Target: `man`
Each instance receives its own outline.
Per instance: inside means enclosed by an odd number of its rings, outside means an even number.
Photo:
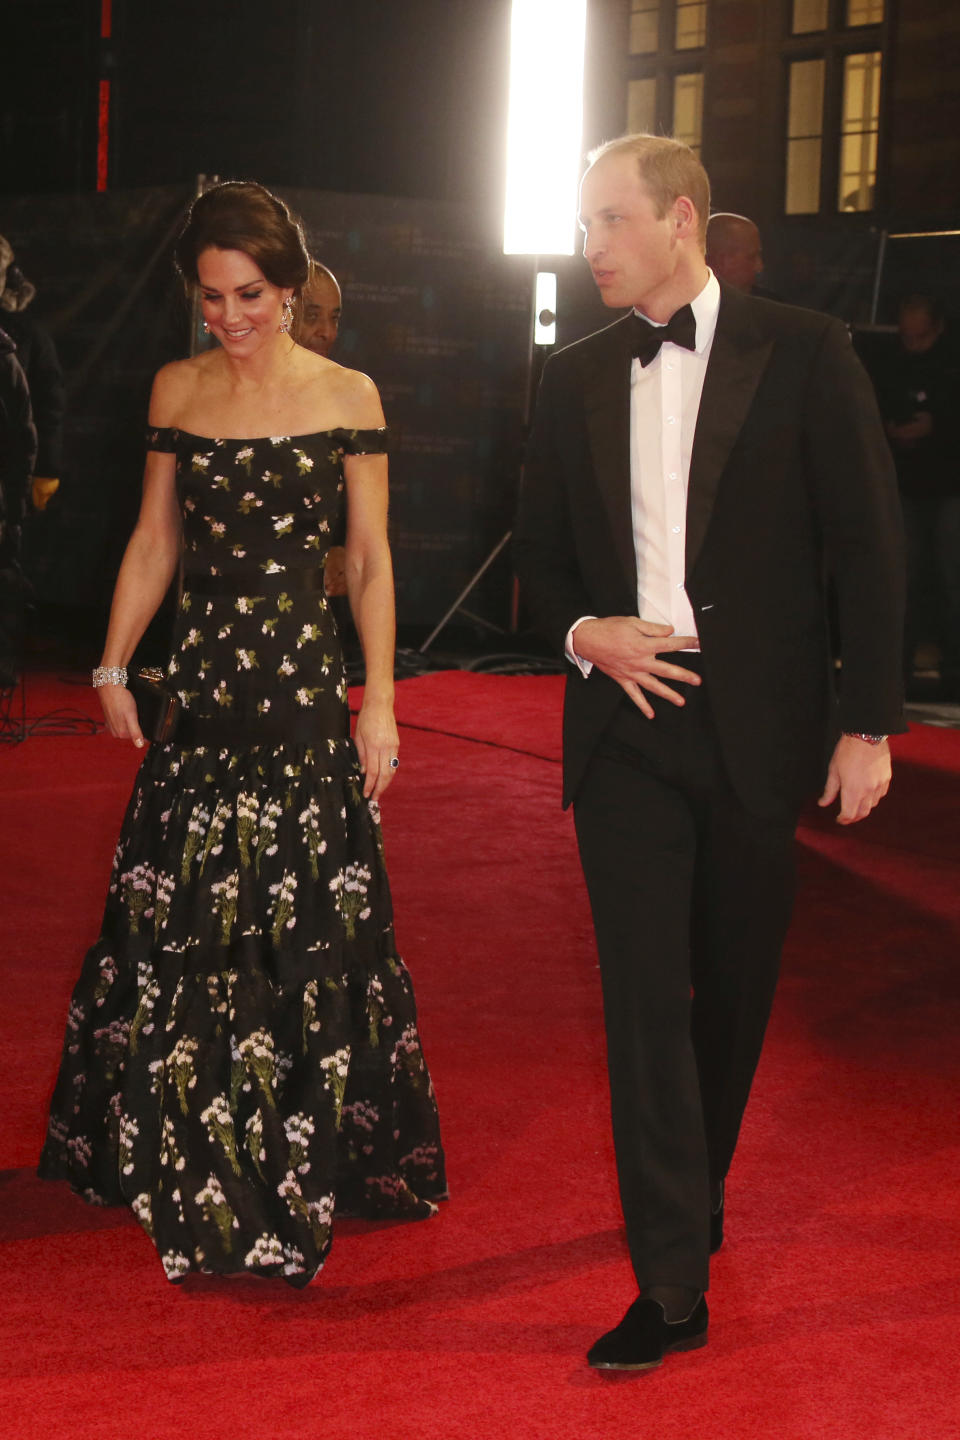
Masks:
[[[587,1357],[598,1368],[648,1369],[669,1352],[706,1343],[709,1255],[722,1241],[724,1186],[768,1017],[791,900],[793,835],[800,804],[816,788],[847,825],[866,816],[890,784],[889,732],[902,728],[900,684],[901,541],[894,476],[872,392],[842,324],[825,316],[757,300],[718,284],[703,258],[710,185],[690,149],[668,137],[626,136],[595,151],[580,190],[584,253],[606,305],[638,311],[552,357],[546,365],[528,455],[516,536],[516,569],[535,621],[570,661],[564,716],[564,800],[573,803],[579,848],[593,913],[603,989],[615,1148],[628,1245],[640,1292],[621,1324],[597,1341]],[[842,688],[837,702],[831,684],[825,598],[826,572],[836,580],[843,651]]]
[[[15,563],[19,555],[20,532],[27,507],[30,487],[30,477],[37,453],[37,433],[33,416],[29,386],[16,352],[16,346],[5,330],[0,329],[0,566],[9,567]]]
[[[301,299],[302,315],[297,336],[298,343],[327,358],[337,338],[342,311],[342,299],[340,287],[333,273],[318,261],[311,260],[309,276]]]
[[[16,347],[4,330],[0,329],[0,691],[16,684],[19,676],[24,613],[24,584],[19,562],[22,523],[26,512],[31,476],[37,453],[37,437],[27,380],[16,354]]]
[[[36,295],[36,289],[14,262],[14,252],[8,240],[0,234],[0,323],[17,347],[17,357],[26,375],[38,438],[34,492],[56,490],[62,462],[62,438],[65,402],[65,391],[62,371],[54,342],[44,326],[35,320],[30,309]]]
[[[758,284],[758,278],[763,269],[762,245],[759,229],[753,221],[744,216],[729,212],[716,212],[709,217],[706,233],[706,263],[720,282],[725,283],[747,294],[769,299],[779,298]]]
[[[942,307],[929,296],[914,293],[900,303],[898,315],[898,342],[876,377],[879,401],[897,472],[907,536],[908,584],[904,656],[906,684],[911,687],[918,642],[935,637],[940,647],[940,699],[960,700],[960,360],[948,334]]]
[[[342,297],[340,287],[332,271],[315,259],[311,259],[309,275],[301,297],[299,323],[296,335],[298,343],[327,359],[338,335],[342,311]],[[325,595],[339,599],[347,595],[345,537],[342,531],[333,537],[336,543],[332,544],[326,554],[324,572]],[[338,624],[347,618],[338,611]]]

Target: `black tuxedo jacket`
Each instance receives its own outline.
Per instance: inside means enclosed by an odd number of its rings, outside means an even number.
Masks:
[[[688,491],[685,586],[694,610],[717,734],[727,771],[742,802],[754,813],[773,816],[792,811],[822,782],[829,750],[839,730],[889,734],[902,729],[901,650],[903,571],[900,511],[892,463],[871,387],[841,322],[823,315],[742,295],[724,286],[695,432]],[[522,594],[535,623],[561,651],[567,631],[580,616],[637,615],[637,583],[630,494],[630,354],[625,319],[551,356],[545,368],[527,456],[513,551]],[[571,802],[590,756],[624,692],[595,666],[587,680],[574,670],[568,677],[564,716],[564,803]],[[842,662],[839,697],[833,679],[827,620],[828,576],[835,582]]]

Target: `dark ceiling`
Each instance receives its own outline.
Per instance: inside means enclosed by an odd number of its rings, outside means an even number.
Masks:
[[[3,0],[4,86],[0,101],[0,175],[6,193],[93,189],[96,183],[97,101],[100,79],[110,79],[109,187],[132,188],[192,180],[197,173],[252,177],[277,184],[344,191],[457,199],[497,208],[502,185],[509,21],[509,0],[165,0],[112,0],[110,38],[100,39],[102,0]]]

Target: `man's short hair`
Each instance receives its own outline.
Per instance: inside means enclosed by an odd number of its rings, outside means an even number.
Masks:
[[[341,287],[334,273],[324,264],[312,256],[309,263],[309,271],[307,280],[303,288],[306,292],[316,283],[323,280],[330,280],[339,292]]]
[[[697,155],[684,143],[671,137],[638,133],[626,135],[600,145],[588,154],[589,166],[610,155],[626,155],[636,158],[639,175],[652,199],[659,219],[663,217],[678,198],[685,195],[696,207],[698,218],[698,237],[701,250],[705,249],[707,220],[710,212],[710,184],[705,170]]]

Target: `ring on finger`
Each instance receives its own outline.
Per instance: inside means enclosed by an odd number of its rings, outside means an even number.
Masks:
[[[390,758],[389,763],[389,767],[394,771],[398,769],[400,764],[399,757],[395,755]]]

